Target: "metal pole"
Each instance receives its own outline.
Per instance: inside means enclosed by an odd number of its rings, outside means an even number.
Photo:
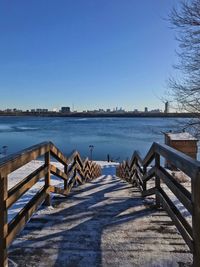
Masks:
[[[90,153],[90,159],[92,162],[92,156],[94,155],[92,155],[94,147],[93,145],[89,145]]]

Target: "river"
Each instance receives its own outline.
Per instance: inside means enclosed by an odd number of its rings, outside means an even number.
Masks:
[[[164,143],[164,132],[172,130],[174,131],[180,130],[186,119],[180,118],[72,118],[38,117],[0,117],[0,152],[4,154],[11,154],[27,147],[44,141],[51,141],[63,151],[67,156],[74,150],[79,150],[83,157],[90,156],[89,146],[94,145],[93,153],[93,159],[100,160],[106,160],[108,153],[111,159],[119,161],[130,157],[135,149],[139,151],[143,157],[153,142]],[[4,145],[7,149],[3,148]]]

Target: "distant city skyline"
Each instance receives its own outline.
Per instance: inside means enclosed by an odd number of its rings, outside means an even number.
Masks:
[[[69,107],[71,112],[77,111],[76,112],[92,111],[96,110],[109,111],[107,110],[114,111],[121,111],[121,110],[129,112],[130,111],[135,111],[137,110],[143,112],[147,112],[151,111],[151,108],[143,106],[141,109],[135,108],[137,107],[132,107],[132,109],[128,109],[125,107],[119,106],[113,107],[109,107],[103,108],[99,106],[98,106],[95,108],[91,109],[87,108],[83,109],[82,110],[78,108],[76,110],[75,108],[72,104],[72,106],[66,106],[66,105],[63,107]],[[33,110],[37,110],[41,109],[44,110],[53,111],[57,112],[61,110],[63,106],[62,106],[51,108],[45,107],[44,105],[42,106],[33,106],[25,108],[21,107],[13,107],[9,106],[5,108],[0,107],[0,111],[10,110],[15,111],[24,111],[29,110],[29,111]],[[158,110],[164,111],[165,109],[164,103],[163,106]],[[155,109],[159,109],[157,107],[153,107],[153,111]]]
[[[106,109],[99,107],[98,107],[95,109],[87,109],[79,111],[79,110],[74,109],[74,106],[61,106],[58,108],[49,109],[44,107],[26,108],[28,109],[8,107],[4,109],[3,110],[0,106],[0,111],[17,112],[60,112],[97,112],[95,111],[102,112],[153,112],[163,112],[168,113],[169,111],[169,103],[167,102],[166,101],[162,109],[157,109],[159,108],[154,107],[154,109],[150,109],[147,107],[143,107],[143,109],[138,109],[134,107],[133,108],[129,110],[124,107],[119,106],[115,107],[107,107]]]
[[[118,106],[130,110],[136,109],[143,110],[147,106],[149,110],[155,108],[164,110],[164,104],[161,100],[166,90],[166,81],[174,72],[172,65],[176,63],[177,59],[175,51],[177,43],[167,18],[173,6],[178,4],[175,0],[124,1],[118,0],[106,0],[98,1],[88,0],[66,1],[62,0],[58,1],[52,0],[45,1],[33,0],[28,1],[22,0],[17,2],[3,1],[0,5],[0,32],[1,36],[0,49],[0,109],[11,107],[24,110],[32,108],[42,107],[52,110],[64,106],[68,106],[77,111],[112,108]]]

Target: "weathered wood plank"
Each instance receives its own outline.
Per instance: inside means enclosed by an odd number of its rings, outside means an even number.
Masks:
[[[72,161],[72,162],[68,168],[68,174],[70,177],[70,173],[73,172],[76,167],[76,161]]]
[[[143,188],[141,184],[138,176],[137,177],[137,173],[136,172],[136,177],[135,181],[141,193],[143,192]],[[138,178],[138,179],[137,180],[137,178]]]
[[[143,160],[143,167],[145,167],[149,166],[151,162],[155,159],[155,149],[156,143],[153,143],[151,147]]]
[[[67,174],[56,167],[54,165],[50,164],[50,170],[51,174],[52,174],[60,178],[65,181],[69,180],[68,179],[68,175]]]
[[[190,192],[173,178],[163,167],[158,167],[160,168],[156,168],[155,172],[165,183],[169,188],[175,195],[186,208],[191,214],[192,212],[192,197]]]
[[[200,170],[199,170],[196,175],[195,179],[192,180],[192,201],[193,205],[192,220],[193,233],[194,243],[193,260],[193,264],[195,267],[199,267],[200,265]]]
[[[70,193],[71,189],[70,187],[69,187],[65,189],[60,188],[55,186],[51,186],[50,185],[49,192],[57,194],[62,194],[60,195],[66,196]]]
[[[79,164],[81,169],[83,168],[83,163],[81,159],[79,153],[76,158],[78,163]]]
[[[66,163],[66,164],[70,165],[69,164],[74,161],[74,157],[75,159],[78,154],[79,156],[79,152],[78,151],[74,151],[70,157],[68,159]]]
[[[48,190],[45,186],[41,188],[41,189],[25,206],[15,217],[11,221],[8,226],[8,234],[6,240],[6,245],[7,247],[10,245],[17,234],[18,233],[23,229],[26,223],[31,217],[33,214],[38,208],[40,206],[47,196],[48,192]]]
[[[2,173],[0,173],[0,266],[2,267],[6,267],[8,263],[7,255],[6,238],[8,231],[7,213],[6,204],[6,200],[8,196],[8,190],[7,192],[8,185],[7,176]]]
[[[12,205],[25,193],[34,185],[38,182],[38,180],[45,176],[49,168],[44,165],[42,165],[42,166],[30,174],[19,183],[12,188],[8,191],[8,197],[6,201],[6,205],[8,209],[11,205]]]
[[[143,175],[144,173],[142,168],[138,163],[137,161],[136,164],[136,165],[139,172]]]
[[[45,188],[47,188],[48,189],[50,185],[51,181],[50,163],[50,151],[49,151],[45,153],[45,165],[47,168],[47,172],[45,176]],[[50,193],[48,193],[43,204],[47,206],[50,206],[51,204],[51,198]]]
[[[137,165],[136,164],[135,169],[137,174],[139,179],[140,179],[141,184],[143,184],[143,172],[142,174],[140,167],[139,169]]]
[[[155,172],[156,168],[155,166],[153,167],[144,174],[143,178],[143,182],[147,182],[148,181],[153,177],[155,176]]]
[[[143,197],[150,196],[156,194],[156,187],[154,187],[147,190],[143,191],[142,190],[142,195]]]
[[[64,173],[66,174],[67,178],[67,180],[64,180],[64,190],[68,189],[67,188],[68,172],[68,165],[65,165],[64,168]]]
[[[6,173],[9,174],[19,168],[23,166],[29,162],[36,159],[40,156],[44,155],[45,153],[49,151],[50,147],[50,143],[49,142],[45,142],[28,148],[19,152],[6,157],[0,160],[0,172]]]
[[[143,161],[137,151],[135,151],[132,156],[131,161],[130,159],[130,164],[133,164],[131,163],[137,161],[138,162],[142,165],[143,165]]]
[[[143,191],[146,191],[147,187],[147,182],[143,180]],[[147,168],[145,167],[143,167],[143,177],[146,176],[147,170]]]
[[[172,163],[173,163],[174,166],[179,169],[186,173],[189,177],[194,178],[196,177],[196,173],[197,173],[200,167],[200,162],[196,160],[193,159],[185,154],[170,147],[166,145],[161,145],[156,143],[155,148],[155,152],[160,154],[162,156],[168,161]]]
[[[153,144],[147,154],[143,161],[143,166],[147,166],[153,161],[155,157],[155,153],[157,153],[162,156],[168,161],[173,163],[176,167],[186,173],[189,177],[194,178],[195,178],[196,173],[200,167],[200,162],[197,162],[199,161],[193,159],[185,154],[179,151],[175,150],[175,149],[163,144],[153,143]]]
[[[155,172],[155,179],[156,195],[156,207],[159,208],[161,203],[160,202],[159,192],[160,190],[160,178]],[[155,155],[155,167],[158,168],[160,167],[160,156],[157,152]]]
[[[173,203],[167,195],[161,188],[160,190],[160,194],[159,194],[161,202],[163,207],[167,212],[173,221],[176,226],[178,230],[189,247],[192,252],[193,252],[193,244],[192,235],[193,237],[192,229],[190,225],[180,212]]]
[[[68,160],[66,156],[56,147],[55,147],[53,143],[50,142],[50,152],[53,157],[58,161],[64,165],[66,165]]]

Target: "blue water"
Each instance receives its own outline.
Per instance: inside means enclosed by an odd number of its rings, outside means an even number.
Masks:
[[[184,123],[186,119],[176,118],[56,118],[26,117],[0,117],[0,152],[2,152],[2,146],[8,146],[7,154],[13,153],[32,145],[45,141],[51,141],[63,151],[67,156],[75,149],[79,150],[83,157],[89,156],[89,145],[94,145],[93,158],[97,160],[105,160],[108,153],[113,160],[120,160],[128,158],[131,156],[134,150],[139,150],[143,157],[153,142],[164,143],[164,136],[162,132],[173,130],[179,130]]]

